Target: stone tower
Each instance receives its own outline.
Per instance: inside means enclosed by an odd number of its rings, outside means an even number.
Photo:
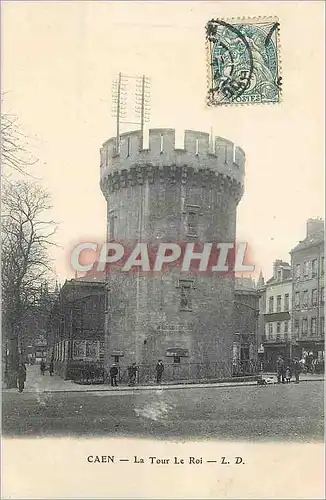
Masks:
[[[244,173],[245,155],[243,150],[224,138],[215,137],[214,152],[210,148],[209,133],[185,130],[184,149],[175,149],[175,131],[171,129],[150,129],[149,134],[149,149],[141,149],[141,135],[140,130],[120,135],[120,147],[117,153],[115,137],[106,141],[101,148],[101,189],[107,201],[108,238],[118,241],[169,242],[191,241],[222,242],[234,242],[236,235],[236,210],[244,189]],[[182,276],[178,268],[171,268],[168,272],[157,275],[128,275],[120,271],[109,274],[107,284],[108,303],[106,321],[106,369],[114,362],[119,362],[122,372],[132,361],[140,365],[139,374],[142,381],[153,378],[153,369],[158,359],[162,359],[165,366],[164,379],[188,379],[226,377],[231,375],[233,331],[234,281],[232,273],[226,276]]]

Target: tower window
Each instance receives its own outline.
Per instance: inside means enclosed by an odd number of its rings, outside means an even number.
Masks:
[[[191,280],[180,280],[179,284],[180,288],[180,310],[187,311],[192,311],[192,299],[191,294],[193,286],[193,281]]]
[[[187,217],[188,234],[196,236],[197,234],[197,215],[195,212],[189,211]]]
[[[163,134],[161,134],[160,139],[160,151],[161,155],[163,153],[163,149],[164,139]]]
[[[200,207],[196,205],[186,205],[186,213],[187,235],[190,236],[197,236],[198,230],[198,223],[199,211]]]
[[[110,241],[114,239],[115,235],[115,213],[113,210],[109,212],[108,223],[108,237]]]
[[[127,142],[127,157],[130,157],[131,149],[131,142],[130,137],[128,137]]]

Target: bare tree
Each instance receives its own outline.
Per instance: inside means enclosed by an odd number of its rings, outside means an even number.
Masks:
[[[16,372],[19,361],[20,341],[22,318],[31,305],[35,303],[35,298],[52,269],[48,253],[49,246],[55,244],[52,239],[56,231],[56,223],[51,219],[46,217],[51,207],[50,197],[48,192],[34,182],[24,180],[11,183],[5,186],[2,196],[2,291],[3,313],[3,329],[9,353],[7,381],[8,387],[16,387]]]
[[[1,164],[3,171],[15,171],[22,174],[27,174],[27,167],[34,165],[37,161],[27,149],[27,137],[22,133],[18,118],[14,115],[7,113],[1,113]]]

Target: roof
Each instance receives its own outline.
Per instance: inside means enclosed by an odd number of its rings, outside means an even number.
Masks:
[[[272,277],[268,280],[266,281],[265,286],[274,285],[279,285],[289,283],[292,281],[292,276],[290,276],[285,279],[280,280],[276,278]]]
[[[256,291],[256,285],[254,280],[250,277],[244,277],[240,276],[242,277],[235,277],[235,291]]]
[[[324,231],[317,233],[305,238],[305,239],[301,241],[292,249],[290,253],[297,252],[306,249],[310,247],[316,246],[320,244],[324,244]]]
[[[91,285],[92,286],[100,287],[100,286],[105,284],[105,278],[106,277],[97,275],[91,276],[92,275],[88,276],[87,275],[82,277],[70,279],[65,281],[61,289],[61,291],[66,289],[68,287],[75,286],[79,287]]]
[[[82,277],[76,278],[73,280],[78,282],[80,282],[78,281],[90,283],[99,282],[105,282],[105,275],[99,274],[100,273],[93,275],[87,275]]]

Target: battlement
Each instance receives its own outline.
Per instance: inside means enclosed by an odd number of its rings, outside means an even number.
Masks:
[[[210,138],[208,133],[190,130],[186,130],[184,134],[184,147],[176,149],[175,144],[175,130],[166,128],[149,129],[149,149],[142,149],[141,131],[128,132],[120,135],[120,145],[117,149],[116,138],[111,138],[104,143],[101,149],[101,181],[118,171],[127,170],[133,167],[150,166],[162,168],[171,166],[182,167],[190,167],[197,171],[201,169],[208,169],[231,178],[243,186],[244,179],[245,153],[240,147],[235,146],[233,142],[221,137],[215,137],[213,147],[210,144]]]

